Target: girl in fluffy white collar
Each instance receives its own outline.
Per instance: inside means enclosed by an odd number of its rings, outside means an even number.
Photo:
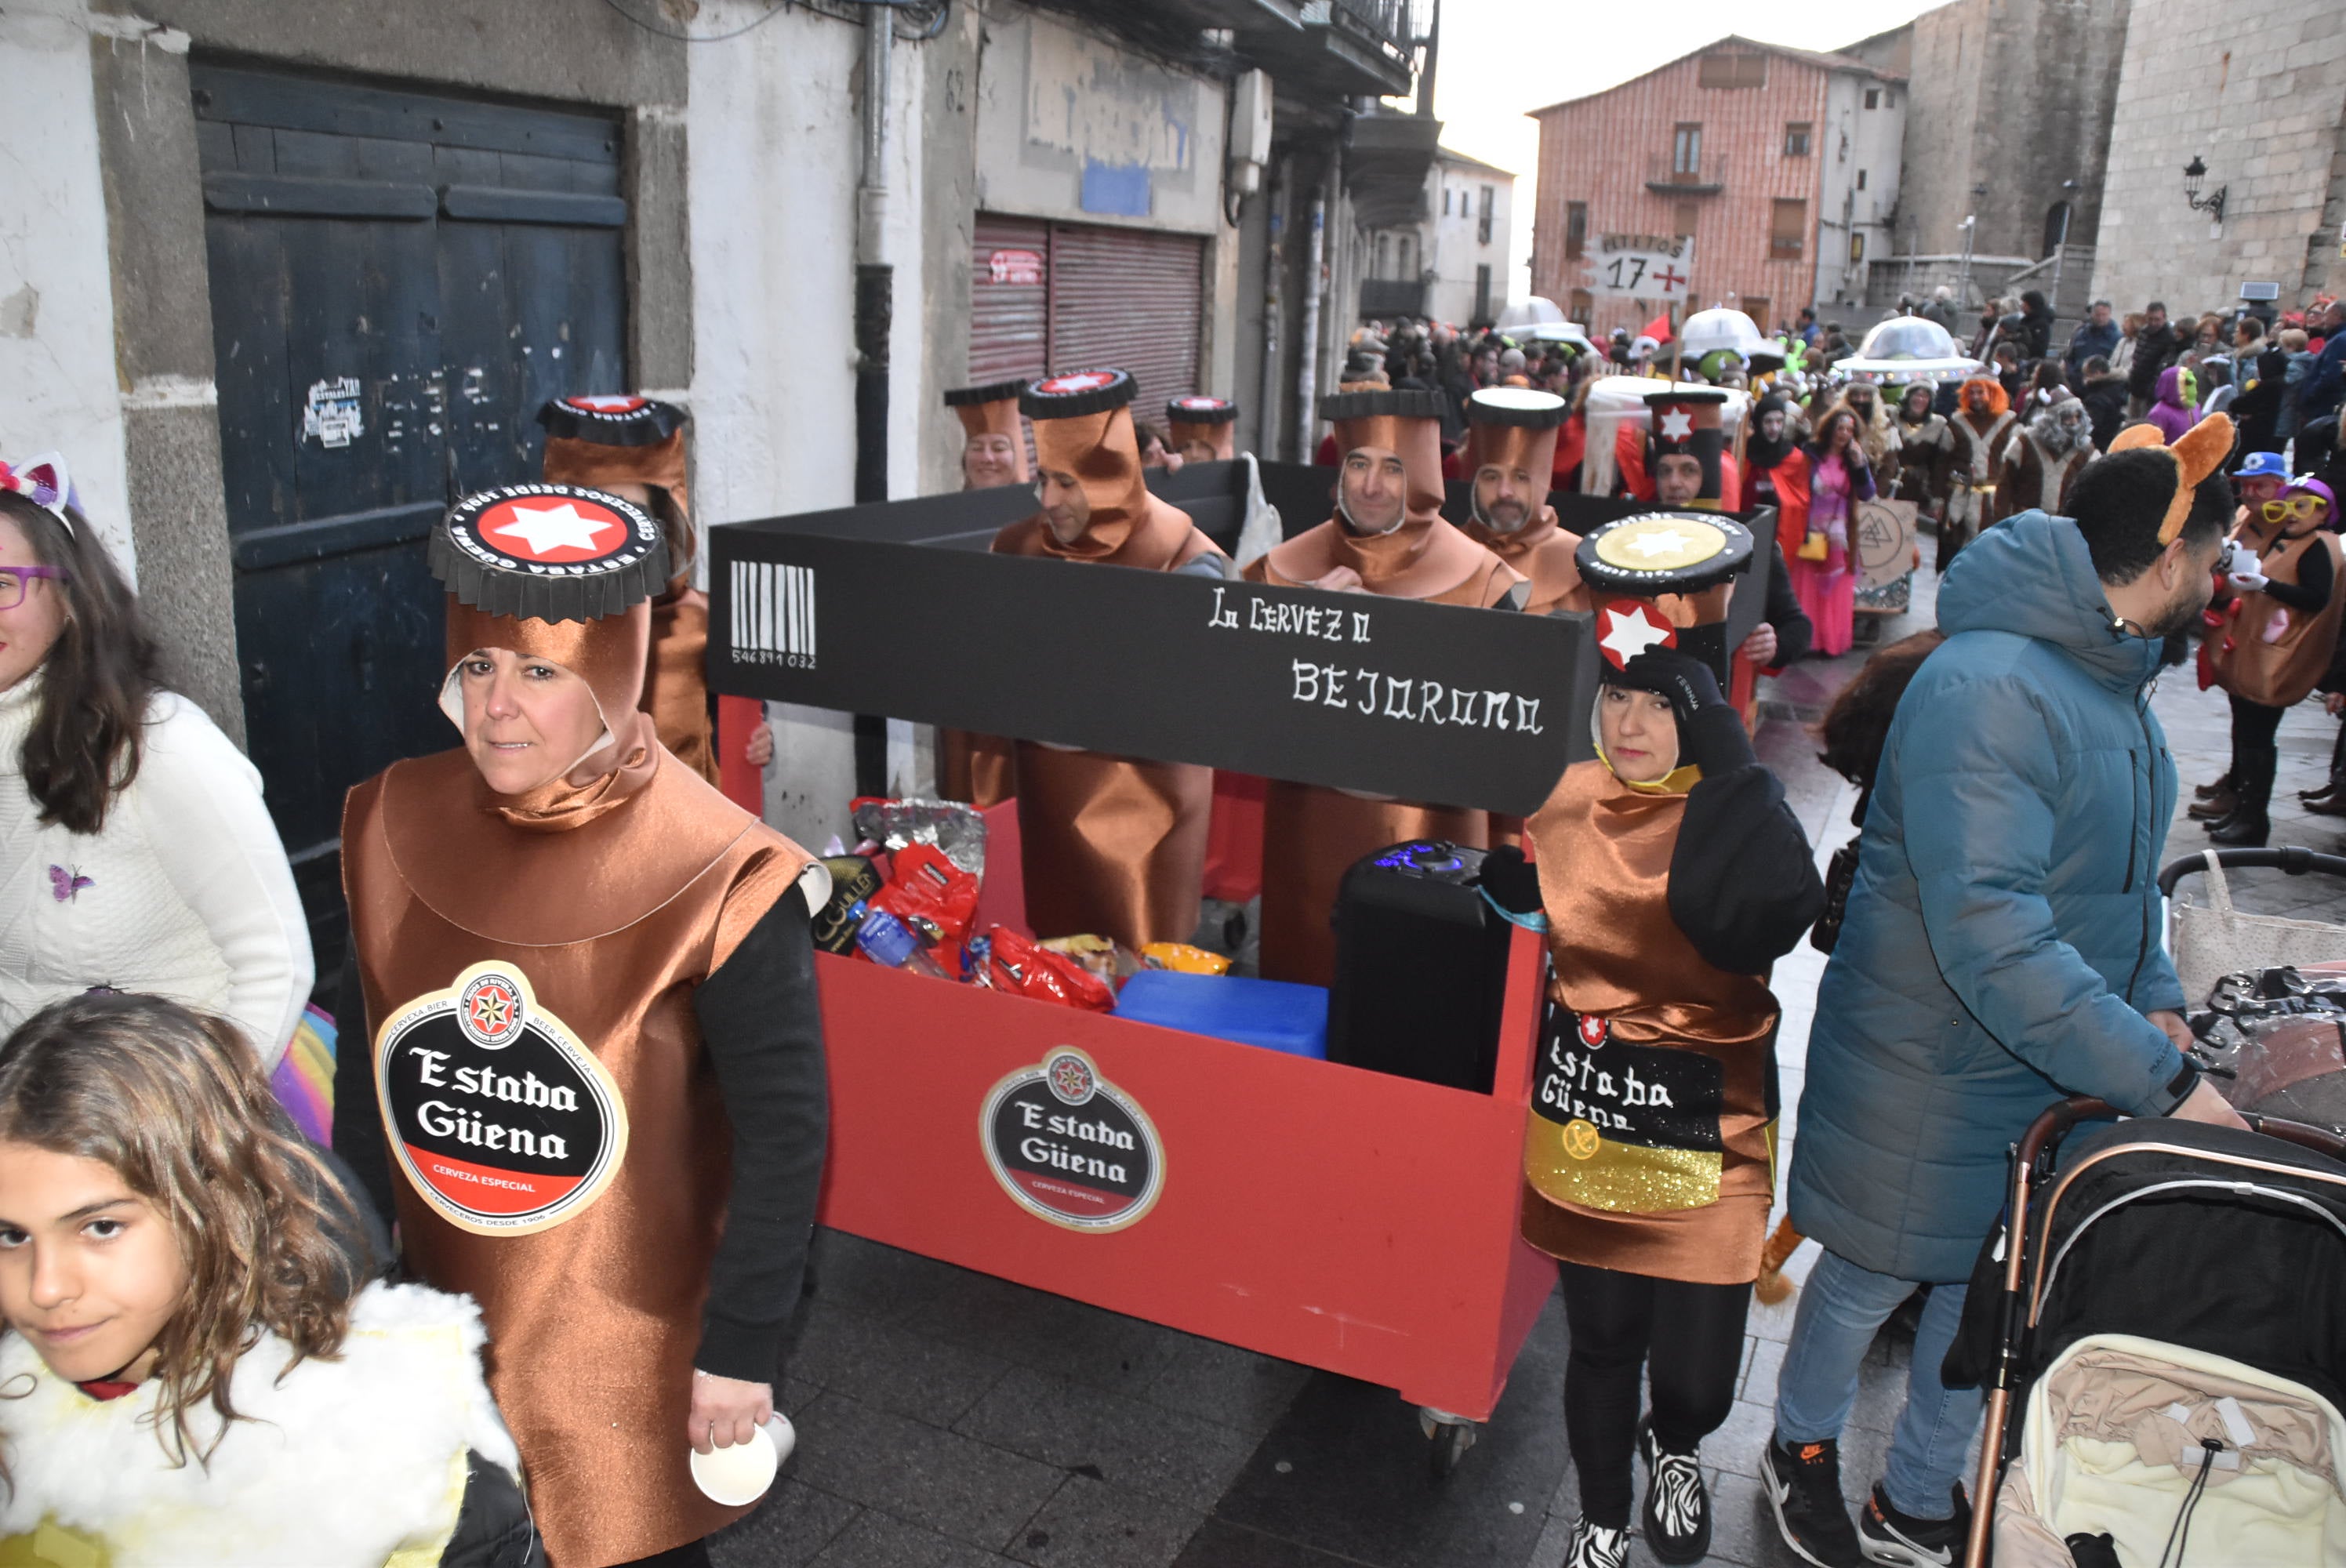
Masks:
[[[543,1564],[520,1491],[516,1451],[489,1397],[478,1363],[484,1335],[471,1300],[416,1288],[370,1284],[364,1234],[338,1181],[291,1128],[236,1029],[156,997],[93,993],[50,1005],[0,1046],[0,1565],[123,1568],[514,1568]]]

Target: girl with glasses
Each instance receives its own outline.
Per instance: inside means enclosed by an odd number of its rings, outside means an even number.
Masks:
[[[145,626],[138,600],[78,505],[64,459],[53,454],[15,465],[0,461],[0,1030],[12,1029],[47,1004],[97,986],[159,994],[228,1018],[251,1044],[266,1073],[283,1056],[311,991],[312,961],[308,930],[285,852],[263,800],[260,774],[202,710],[162,683],[159,651]]]

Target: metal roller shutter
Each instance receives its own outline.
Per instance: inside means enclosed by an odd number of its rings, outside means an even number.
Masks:
[[[1041,220],[981,214],[974,220],[968,384],[976,385],[1015,377],[1034,379],[1047,373],[1049,224]]]
[[[1198,392],[1204,241],[1196,237],[1132,229],[1054,224],[1051,234],[1049,361],[1055,372],[1111,365],[1129,372],[1138,382],[1137,414],[1161,426],[1165,401]]]

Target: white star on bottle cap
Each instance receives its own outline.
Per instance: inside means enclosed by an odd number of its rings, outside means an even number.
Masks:
[[[1642,606],[1625,613],[1607,606],[1604,612],[1608,629],[1599,642],[1622,667],[1653,647],[1668,641],[1672,634],[1668,628],[1658,626]]]
[[[604,394],[574,397],[571,401],[576,406],[596,412],[627,412],[638,405],[639,400],[630,395]]]
[[[1674,441],[1683,441],[1690,438],[1692,427],[1691,416],[1682,410],[1673,409],[1661,416],[1661,428],[1664,438]]]
[[[617,522],[583,515],[566,500],[557,507],[532,508],[513,504],[510,518],[489,528],[486,532],[520,540],[533,556],[542,558],[553,550],[570,548],[591,552],[599,548],[599,535],[619,525]]]
[[[1692,542],[1684,535],[1673,528],[1643,532],[1627,542],[1629,548],[1648,559],[1679,554],[1690,548]]]

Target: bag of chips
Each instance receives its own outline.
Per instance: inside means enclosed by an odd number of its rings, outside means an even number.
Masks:
[[[1047,950],[1035,941],[998,924],[986,933],[984,959],[978,972],[982,983],[1005,993],[1096,1012],[1111,1012],[1116,1003],[1111,987],[1070,958]]]
[[[1147,967],[1178,972],[1219,975],[1227,973],[1231,966],[1231,958],[1187,943],[1170,942],[1152,942],[1142,947],[1140,955]]]
[[[869,899],[872,908],[891,913],[916,933],[947,974],[959,974],[964,969],[964,949],[978,901],[979,878],[960,867],[937,845],[915,841],[907,844],[892,855],[892,879]]]

